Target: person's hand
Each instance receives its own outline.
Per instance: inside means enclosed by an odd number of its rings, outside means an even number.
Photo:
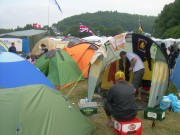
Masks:
[[[131,67],[130,66],[129,71],[132,71],[134,69]]]

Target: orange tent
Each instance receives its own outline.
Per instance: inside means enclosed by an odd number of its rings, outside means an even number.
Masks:
[[[78,44],[69,48],[64,48],[64,49],[68,54],[72,56],[74,60],[78,63],[78,65],[82,72],[84,72],[84,77],[87,78],[88,76],[88,74],[89,64],[93,56],[98,48],[98,47],[89,43],[81,43],[83,44]]]

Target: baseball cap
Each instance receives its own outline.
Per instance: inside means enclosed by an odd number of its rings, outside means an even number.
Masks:
[[[125,76],[123,72],[122,71],[118,71],[117,73],[116,71],[115,78],[116,79],[125,79]]]

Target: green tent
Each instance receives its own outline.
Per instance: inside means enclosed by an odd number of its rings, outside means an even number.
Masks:
[[[71,56],[63,50],[59,49],[55,50],[52,50],[43,55],[35,62],[35,66],[44,73],[53,84],[57,86],[64,87],[69,85],[77,81],[79,77],[80,77],[82,73],[77,64]],[[81,77],[81,81],[83,78],[84,77]]]
[[[72,106],[72,105],[68,100],[64,98],[60,92],[57,92],[44,85],[30,85],[26,86],[8,89],[0,89],[0,109],[1,107],[0,116],[0,135],[39,135],[90,135],[96,128],[90,124],[87,120],[81,113],[79,110]]]

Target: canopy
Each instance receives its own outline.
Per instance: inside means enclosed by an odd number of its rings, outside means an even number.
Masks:
[[[132,51],[138,54],[138,55],[142,55],[141,59],[142,58],[144,62],[148,63],[145,69],[145,76],[151,69],[151,76],[150,81],[151,79],[150,91],[148,107],[153,107],[159,104],[163,96],[166,92],[168,87],[169,79],[169,68],[167,59],[157,44],[147,37],[137,34],[130,34],[126,35],[125,33],[118,35],[111,39],[99,48],[96,52],[91,61],[90,70],[89,68],[88,87],[88,100],[92,100],[93,95],[94,91],[101,83],[103,78],[102,78],[104,71],[108,66],[108,65],[117,60],[120,59],[119,54],[122,50],[128,52]],[[118,65],[117,64],[117,68],[115,65],[115,69],[117,69]],[[114,74],[117,71],[113,71]]]

